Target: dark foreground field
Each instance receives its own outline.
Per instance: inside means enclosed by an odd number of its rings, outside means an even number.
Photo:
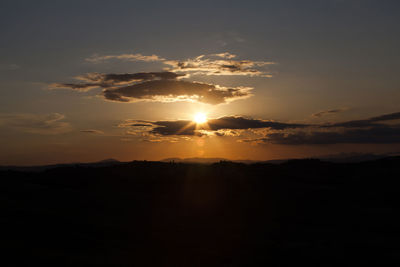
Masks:
[[[400,264],[399,204],[400,182],[400,158],[388,158],[370,162],[346,164],[325,163],[315,160],[290,161],[279,165],[264,164],[246,165],[224,162],[212,165],[159,163],[155,162],[132,162],[103,167],[75,166],[62,167],[35,173],[8,171],[0,171],[1,239],[1,260],[32,265],[36,263],[51,263],[55,265],[98,264],[148,266],[278,266],[286,265],[297,266],[303,263],[321,266],[376,266]]]

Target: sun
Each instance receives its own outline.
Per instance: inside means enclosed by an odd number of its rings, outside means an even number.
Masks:
[[[206,122],[207,122],[207,118],[206,114],[202,113],[203,112],[199,112],[195,114],[193,120],[194,122],[198,124],[202,124]]]

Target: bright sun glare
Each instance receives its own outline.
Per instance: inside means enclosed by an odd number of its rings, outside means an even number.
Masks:
[[[199,112],[194,115],[194,119],[193,119],[195,123],[200,124],[205,123],[207,120],[207,118],[205,114],[200,112]]]

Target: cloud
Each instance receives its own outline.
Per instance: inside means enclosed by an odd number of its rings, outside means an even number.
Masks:
[[[325,126],[332,127],[366,127],[377,126],[381,125],[381,122],[384,122],[394,120],[399,120],[400,118],[400,112],[395,113],[387,114],[362,120],[355,120],[339,123],[331,124]]]
[[[184,136],[177,136],[179,137],[173,136],[164,136],[162,137],[150,136],[143,139],[141,140],[145,142],[156,143],[164,142],[173,143],[177,143],[181,141],[187,141],[191,139]]]
[[[365,120],[371,122],[376,122],[392,120],[399,120],[400,118],[400,112],[395,112],[397,113],[393,113],[382,115]]]
[[[150,62],[159,61],[163,61],[164,59],[154,54],[149,56],[146,56],[139,53],[135,54],[130,54],[110,55],[104,55],[102,56],[95,54],[90,57],[86,58],[85,61],[92,63],[99,63],[107,61],[114,59],[126,61],[141,61]]]
[[[118,127],[122,128],[135,126],[136,127],[152,127],[153,125],[153,124],[146,122],[148,121],[136,120],[128,119],[117,125]]]
[[[136,125],[146,124],[146,126],[151,125],[154,127],[150,129],[146,128],[145,131],[152,134],[168,136],[169,135],[203,135],[209,132],[218,136],[237,136],[237,132],[231,130],[244,130],[266,128],[277,130],[292,128],[302,128],[308,126],[304,124],[296,124],[254,119],[237,116],[226,116],[220,118],[207,120],[207,123],[200,125],[195,124],[193,121],[187,120],[159,121],[134,121],[130,120],[129,123],[124,123],[122,127],[136,127]]]
[[[146,72],[118,74],[111,74],[89,73],[75,78],[85,82],[79,83],[66,83],[52,84],[50,88],[63,88],[83,92],[96,88],[103,88],[102,96],[107,100],[111,101],[120,102],[152,101],[165,102],[188,101],[212,104],[216,104],[227,103],[234,100],[250,97],[252,88],[248,87],[236,87],[228,88],[217,85],[198,82],[184,81],[179,79],[185,75],[167,71],[163,72]]]
[[[212,75],[239,75],[254,76],[271,77],[271,74],[263,71],[259,68],[276,63],[269,61],[238,60],[234,60],[237,56],[228,52],[221,52],[223,53],[218,53],[206,55],[202,55],[184,60],[168,60],[154,54],[149,56],[146,56],[139,53],[135,54],[105,55],[102,56],[95,54],[85,59],[85,61],[92,63],[97,63],[106,62],[110,60],[135,61],[152,62],[159,61],[169,66],[168,71],[175,72],[189,72],[193,74]]]
[[[151,128],[152,124],[137,123],[129,125],[131,126],[140,127],[149,127],[150,126]]]
[[[263,120],[247,118],[239,116],[227,116],[216,119],[212,119],[208,121],[209,129],[216,131],[222,129],[250,129],[265,128],[269,128],[278,130],[290,128],[299,128],[306,127],[306,124],[296,124],[279,122],[268,120]]]
[[[221,58],[231,59],[236,57],[237,56],[228,52],[224,52],[222,53],[212,54],[212,56],[220,57]]]
[[[311,115],[314,117],[321,117],[327,115],[329,115],[345,111],[346,110],[348,109],[346,108],[337,108],[339,109],[334,109],[322,111],[320,111]]]
[[[54,83],[49,86],[50,89],[70,89],[81,92],[86,92],[99,87],[101,86],[99,84],[87,83],[73,84],[75,83]]]
[[[206,83],[195,82],[175,80],[153,80],[122,87],[105,89],[102,93],[107,100],[121,102],[133,102],[142,100],[164,102],[189,101],[205,103],[214,105],[229,102],[235,100],[249,97],[251,95],[250,90],[253,88],[244,87],[228,88]]]
[[[222,137],[225,136],[252,136],[249,138],[240,139],[239,142],[266,143],[292,145],[308,145],[350,143],[358,144],[365,143],[381,144],[400,143],[400,122],[394,123],[392,122],[400,119],[400,112],[368,118],[361,120],[356,120],[337,123],[317,124],[291,123],[248,118],[240,116],[226,116],[215,119],[209,119],[206,123],[199,125],[189,120],[150,121],[136,120],[128,120],[119,125],[121,127],[128,128],[136,134],[141,134],[147,136],[159,136],[157,140],[163,137],[172,136],[197,136],[210,135]],[[387,124],[388,120],[393,123]]]
[[[235,60],[236,55],[226,52],[207,55],[202,55],[195,58],[181,61],[175,60],[166,60],[156,55],[148,56],[144,56],[140,54],[133,54],[111,55],[101,56],[95,55],[85,60],[92,62],[98,62],[113,59],[136,61],[160,61],[170,67],[164,71],[159,72],[117,73],[88,73],[74,77],[80,82],[58,83],[54,83],[49,86],[49,89],[68,89],[80,92],[87,92],[93,89],[99,88],[103,89],[101,95],[105,100],[124,103],[142,101],[172,102],[181,101],[197,102],[215,105],[223,103],[228,103],[235,100],[247,98],[252,96],[251,91],[254,88],[241,86],[229,87],[196,81],[192,81],[186,80],[193,74],[216,75],[238,75],[270,77],[269,73],[264,72],[261,68],[274,63],[266,61]]]
[[[25,132],[37,134],[43,134],[48,135],[65,133],[71,131],[72,127],[68,122],[64,122],[65,117],[63,114],[55,113],[40,115],[36,114],[0,114],[0,127],[5,127],[14,129]]]
[[[145,72],[133,73],[113,74],[89,73],[85,75],[75,77],[78,79],[88,82],[93,82],[102,86],[105,87],[133,82],[145,81],[149,80],[164,79],[168,80],[171,79],[176,79],[180,77],[185,76],[184,74],[179,74],[172,72],[165,71],[163,72]]]
[[[400,143],[400,123],[398,122],[394,124],[386,124],[383,122],[400,120],[400,112],[383,115],[362,120],[355,120],[337,123],[316,125],[311,125],[302,129],[296,129],[277,131],[267,132],[263,138],[246,139],[240,140],[243,142],[269,143],[290,145],[319,144],[353,143],[357,144],[362,143],[379,144]]]
[[[232,75],[251,76],[272,77],[271,73],[263,72],[260,68],[268,65],[275,64],[274,62],[266,61],[238,60],[233,60],[237,56],[226,52],[225,53],[206,55],[202,55],[191,59],[181,60],[165,60],[163,63],[170,66],[169,71],[176,72],[182,72],[200,75]]]
[[[339,129],[328,131],[321,131],[317,130],[308,132],[304,131],[298,131],[290,133],[283,132],[271,133],[264,138],[259,139],[254,141],[261,141],[267,143],[294,145],[303,145],[307,144],[310,145],[327,144],[350,143],[357,144],[361,143],[378,144],[400,143],[400,124],[395,126],[386,126],[374,127],[363,129],[349,129],[344,131]]]
[[[78,91],[85,92],[97,88],[111,88],[122,85],[126,85],[131,83],[135,83],[144,81],[162,79],[168,80],[172,79],[176,79],[184,76],[184,74],[179,74],[171,72],[166,71],[162,72],[148,72],[130,73],[116,74],[112,73],[108,74],[96,73],[89,73],[82,75],[76,76],[75,79],[84,81],[80,83],[55,83],[50,85],[50,89],[55,89],[59,88],[70,89]]]
[[[94,134],[98,134],[103,135],[104,133],[104,132],[100,130],[90,129],[86,129],[84,130],[80,130],[80,132],[85,133]]]
[[[221,46],[227,46],[228,44],[237,43],[243,43],[247,41],[241,36],[240,36],[238,32],[233,31],[229,31],[229,32],[217,34],[217,43]]]

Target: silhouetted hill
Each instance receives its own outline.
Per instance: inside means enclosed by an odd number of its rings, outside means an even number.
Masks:
[[[194,157],[192,158],[183,158],[185,159],[177,158],[167,158],[160,161],[164,162],[168,162],[185,163],[207,163],[205,164],[216,163],[222,161],[227,161],[227,159],[221,158],[206,158]]]
[[[325,161],[338,163],[342,163],[353,162],[353,163],[371,160],[374,160],[400,155],[400,153],[382,154],[357,153],[340,153],[338,154],[317,156],[312,158],[319,159]],[[294,160],[300,160],[298,159],[293,159],[289,158],[268,160],[248,160],[244,159],[240,160],[233,160],[222,158],[203,158],[195,157],[193,158],[167,158],[160,161],[165,162],[188,163],[201,163],[205,164],[216,163],[222,161],[230,161],[238,163],[252,164],[257,163],[269,163],[278,164],[283,163],[287,161]]]
[[[313,159],[303,160],[292,160],[279,164],[264,163],[246,164],[226,161],[210,164],[200,164],[135,161],[102,166],[80,164],[59,166],[34,172],[7,170],[0,171],[1,238],[2,262],[10,261],[14,264],[34,265],[48,263],[56,265],[102,264],[132,266],[298,266],[379,266],[400,264],[398,220],[400,187],[400,156],[364,162],[340,164]]]
[[[85,166],[88,167],[95,167],[112,166],[120,164],[121,162],[115,159],[106,159],[101,161],[88,163],[67,163],[59,164],[36,166],[0,166],[0,171],[4,171],[8,170],[17,171],[36,172],[40,172],[45,170],[63,167]]]
[[[319,157],[319,159],[326,161],[340,163],[346,163],[351,162],[353,163],[367,161],[382,159],[387,158],[393,156],[398,156],[399,154],[400,153],[380,154],[359,153],[339,153],[341,154],[328,155]]]

